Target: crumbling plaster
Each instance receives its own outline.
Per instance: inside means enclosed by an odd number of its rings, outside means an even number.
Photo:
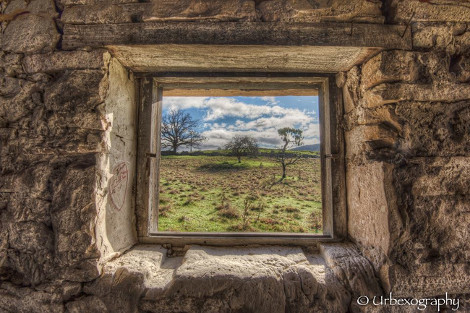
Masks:
[[[148,3],[131,0],[100,1],[96,0],[12,0],[1,2],[0,71],[0,311],[15,312],[298,312],[314,311],[335,312],[402,312],[413,308],[360,307],[355,301],[360,294],[372,296],[391,291],[397,296],[426,297],[441,295],[447,292],[468,301],[470,292],[469,247],[470,117],[470,2],[445,0],[417,1],[272,0],[268,1],[158,1]],[[262,43],[262,28],[271,43],[290,45],[312,44],[315,38],[327,46],[329,37],[308,37],[309,31],[317,36],[326,21],[341,29],[339,39],[347,29],[352,36],[348,46],[357,39],[355,30],[378,29],[376,25],[399,25],[404,37],[410,32],[410,45],[385,50],[337,75],[337,84],[343,91],[346,156],[346,179],[349,215],[349,239],[355,243],[320,244],[320,252],[292,247],[239,247],[235,248],[187,247],[183,256],[167,258],[167,249],[157,246],[138,246],[114,259],[135,242],[132,209],[135,121],[134,76],[104,49],[107,44],[145,43],[145,38],[133,35],[165,29],[181,36],[162,39],[180,43],[206,43],[208,33],[220,44]],[[111,185],[125,191],[129,198],[112,197]],[[92,33],[109,34],[114,32],[121,43],[110,37],[91,38]],[[122,163],[128,165],[126,187],[115,180],[126,177]],[[222,35],[225,24],[237,41]],[[160,36],[148,36],[154,45]]]
[[[107,80],[108,88],[101,118],[105,132],[103,138],[103,152],[97,156],[96,200],[98,212],[96,226],[96,232],[97,244],[100,250],[102,263],[128,249],[137,242],[136,233],[134,208],[137,144],[137,103],[134,77],[116,60],[107,53],[103,56],[108,67]]]

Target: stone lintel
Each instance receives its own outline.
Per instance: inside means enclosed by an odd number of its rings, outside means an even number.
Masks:
[[[308,45],[313,46],[352,47],[363,47],[393,49],[411,49],[411,34],[410,29],[404,26],[376,24],[334,23],[283,23],[261,22],[221,22],[217,23],[201,22],[143,22],[137,23],[82,25],[65,24],[62,47],[67,50],[88,46],[101,47],[108,45],[125,45],[190,44],[232,45],[273,45],[296,46]]]

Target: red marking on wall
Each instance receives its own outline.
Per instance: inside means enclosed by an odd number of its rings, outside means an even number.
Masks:
[[[129,175],[128,168],[126,162],[121,162],[114,167],[113,171],[113,175],[109,183],[109,195],[111,204],[115,210],[121,210],[125,202],[127,194]]]

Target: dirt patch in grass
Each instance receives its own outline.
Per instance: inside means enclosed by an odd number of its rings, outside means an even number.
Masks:
[[[223,217],[231,219],[235,219],[239,217],[240,216],[237,210],[231,207],[227,207],[229,208],[224,208],[219,211],[218,214],[219,215]]]

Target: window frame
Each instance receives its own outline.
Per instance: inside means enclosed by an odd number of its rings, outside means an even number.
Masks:
[[[136,197],[135,201],[137,238],[140,243],[148,243],[178,245],[195,244],[220,245],[274,244],[291,245],[314,245],[324,241],[339,241],[347,236],[347,222],[344,155],[344,137],[342,129],[338,126],[343,113],[341,92],[335,83],[335,76],[330,74],[234,73],[161,73],[155,75],[143,76],[136,79],[136,89],[138,102],[138,125]],[[158,232],[158,194],[160,151],[160,137],[163,94],[165,90],[200,90],[204,89],[215,90],[226,89],[241,90],[286,90],[291,89],[317,89],[319,99],[320,139],[323,233],[322,235],[307,233],[266,233],[236,232],[230,233]]]

